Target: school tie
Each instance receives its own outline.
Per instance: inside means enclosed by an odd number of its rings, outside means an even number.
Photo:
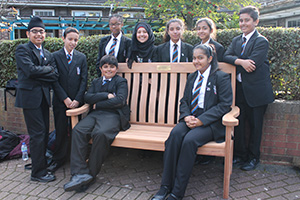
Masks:
[[[243,55],[245,50],[246,41],[247,41],[246,37],[243,37],[243,42],[241,47],[242,47],[241,55]]]
[[[203,77],[204,79],[203,75],[200,75],[199,80],[198,79],[197,85],[192,95],[191,108],[192,106],[191,113],[194,114],[198,107],[198,100],[201,88],[202,83],[203,81]]]
[[[117,43],[117,39],[115,38],[113,39],[114,41],[111,46],[109,51],[109,55],[116,56],[114,55],[115,51],[115,48]]]
[[[68,64],[71,64],[72,60],[72,56],[69,54],[67,54],[67,58]]]
[[[174,45],[173,53],[172,62],[178,62],[178,51],[177,46],[179,45],[175,44]]]
[[[104,85],[111,80],[107,79],[103,79],[103,81],[102,85]]]
[[[40,52],[40,58],[43,59],[44,59],[44,54],[42,48],[37,48]]]

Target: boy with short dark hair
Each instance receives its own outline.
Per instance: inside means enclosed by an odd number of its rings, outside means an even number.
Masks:
[[[93,110],[75,126],[72,132],[71,159],[71,165],[70,163],[72,179],[64,185],[65,191],[73,191],[71,190],[81,191],[87,189],[90,184],[93,183],[100,170],[105,158],[107,155],[111,144],[120,130],[126,130],[130,127],[129,120],[129,108],[126,102],[127,101],[128,91],[127,80],[117,75],[116,75],[118,68],[118,61],[114,56],[106,55],[100,60],[100,69],[103,75],[99,78],[94,80],[84,97],[84,101],[92,106]],[[90,138],[92,138],[93,142],[88,162],[86,160],[89,142]]]
[[[48,170],[54,172],[60,167],[64,164],[67,157],[69,144],[69,135],[68,133],[71,128],[68,122],[70,118],[66,116],[66,110],[75,108],[81,106],[83,103],[83,97],[86,90],[87,84],[87,67],[86,56],[80,52],[75,49],[78,43],[79,39],[79,32],[76,28],[72,27],[68,27],[64,32],[62,38],[64,42],[64,47],[61,49],[53,53],[53,57],[54,57],[59,74],[59,80],[53,84],[54,93],[53,96],[53,110],[56,133],[55,148],[50,166],[49,165]]]
[[[44,41],[46,35],[45,26],[41,18],[37,17],[33,17],[30,21],[26,33],[30,41],[26,44],[22,44],[17,47],[15,54],[18,76],[18,85],[15,106],[23,109],[23,111],[28,133],[30,136],[30,149],[32,165],[31,178],[32,181],[46,182],[55,181],[55,176],[51,173],[47,173],[47,167],[46,148],[49,132],[49,108],[51,104],[50,99],[50,94],[51,84],[58,80],[58,75],[57,69],[53,58],[50,52],[45,49],[42,44]]]
[[[263,122],[263,118],[266,110],[269,103],[272,103],[274,99],[270,77],[269,63],[267,57],[269,45],[268,40],[255,29],[259,22],[259,12],[257,8],[253,6],[248,6],[241,9],[239,13],[239,22],[240,28],[243,34],[234,38],[231,44],[224,55],[224,61],[234,65],[236,65],[237,74],[236,95],[236,105],[240,108],[239,125],[235,129],[234,157],[233,162],[234,166],[240,166],[242,170],[252,170],[256,168],[259,162],[260,156],[260,146],[262,134]],[[245,124],[247,118],[250,128],[250,135],[248,145],[246,144],[245,129]]]

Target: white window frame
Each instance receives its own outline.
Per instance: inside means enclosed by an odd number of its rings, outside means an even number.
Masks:
[[[135,13],[136,14],[140,14],[144,17],[142,18],[145,18],[145,13],[143,12],[118,12],[118,14],[122,16],[127,15],[131,16],[130,17],[130,18],[134,18]]]
[[[297,17],[289,18],[286,19],[286,28],[294,28],[292,27],[288,27],[288,23],[292,21],[296,21],[296,25],[298,22],[300,23],[300,16]],[[300,27],[300,25],[299,23],[299,26],[295,26],[298,27]]]
[[[52,12],[52,16],[55,16],[55,10],[53,9],[33,9],[33,14],[34,16],[38,14],[35,13],[38,12]],[[47,16],[40,16],[42,17],[49,17]],[[38,15],[39,16],[41,15]]]
[[[72,10],[71,13],[72,16],[78,17],[90,17],[89,14],[89,13],[93,12],[91,13],[98,13],[101,15],[99,16],[94,16],[97,17],[102,17],[103,15],[102,11],[96,10]],[[85,16],[75,16],[74,13],[75,12],[84,12],[85,14]]]

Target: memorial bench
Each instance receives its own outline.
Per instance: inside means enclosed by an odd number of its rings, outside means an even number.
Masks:
[[[130,118],[131,128],[126,131],[121,131],[116,137],[111,146],[158,151],[164,151],[164,143],[168,137],[172,129],[177,123],[179,115],[179,102],[184,93],[184,89],[188,74],[194,72],[195,68],[192,63],[134,63],[130,70],[124,62],[119,64],[118,74],[128,80],[128,101],[131,111]],[[234,66],[226,63],[219,63],[219,68],[223,71],[231,75],[231,81],[233,92],[233,97],[232,110],[222,117],[222,124],[226,127],[226,133],[225,142],[222,143],[210,142],[199,148],[197,154],[224,157],[224,173],[223,198],[227,199],[229,195],[230,176],[232,172],[233,144],[234,126],[238,126],[238,121],[236,118],[239,114],[239,108],[235,106],[235,91],[236,69]],[[86,104],[81,107],[67,111],[67,116],[71,116],[72,129],[78,122],[78,116],[89,111],[89,105]]]

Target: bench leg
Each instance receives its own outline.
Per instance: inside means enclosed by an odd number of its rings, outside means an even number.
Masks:
[[[224,199],[228,199],[229,197],[230,177],[232,173],[232,169],[233,151],[233,140],[230,138],[226,145],[228,145],[224,148],[226,148],[226,151],[224,159],[225,159],[224,166],[224,176],[223,193],[223,197]],[[227,131],[231,132],[233,129],[233,127],[226,127],[226,131]]]

